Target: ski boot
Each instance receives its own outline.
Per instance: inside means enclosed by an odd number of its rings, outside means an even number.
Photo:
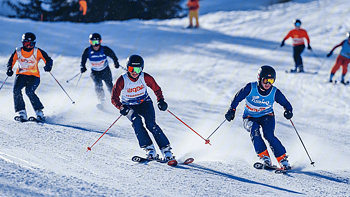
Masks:
[[[36,115],[37,122],[38,121],[40,121],[41,122],[45,120],[45,117],[43,112],[42,109],[37,110],[35,111]]]
[[[304,72],[303,65],[301,64],[302,65],[298,65],[298,72],[300,73]]]
[[[175,155],[174,157],[171,151],[172,148],[169,146],[168,146],[162,149],[161,150],[162,153],[164,157],[164,162],[165,162],[170,166],[175,166],[177,165],[177,161],[175,159]]]
[[[149,160],[154,160],[158,159],[158,154],[156,152],[155,148],[153,144],[152,144],[144,148],[145,152],[146,150],[146,156],[148,157],[145,157]]]
[[[287,159],[288,159],[288,155],[287,157],[285,153],[284,155],[281,155],[283,156],[277,158],[278,161],[280,165],[283,170],[291,170],[291,167]]]
[[[21,110],[17,112],[17,116],[14,117],[14,120],[21,122],[23,122],[27,121],[27,115],[26,110]]]

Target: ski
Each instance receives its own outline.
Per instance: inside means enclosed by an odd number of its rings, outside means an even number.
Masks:
[[[33,122],[42,123],[43,121],[44,120],[40,120],[34,117],[32,117],[32,116],[27,119],[24,119],[20,116],[15,116],[14,119],[15,121],[22,122],[30,122],[28,121]]]
[[[313,71],[307,71],[299,72],[292,70],[287,70],[284,72],[288,73],[301,74],[318,74],[318,72],[317,71],[311,72]]]
[[[254,163],[253,167],[257,169],[273,170],[276,174],[284,174],[291,170],[292,169],[283,169],[274,165],[271,166],[265,165],[264,164],[260,162],[255,162],[257,163]]]
[[[152,161],[156,161],[160,163],[166,163],[170,166],[176,166],[178,164],[177,160],[173,159],[174,160],[165,161],[165,160],[158,157],[155,159],[148,159],[143,157],[137,156],[133,156],[132,159],[132,161],[140,163],[144,163]],[[193,162],[194,160],[193,158],[189,158],[187,159],[183,162],[180,164],[187,165]]]

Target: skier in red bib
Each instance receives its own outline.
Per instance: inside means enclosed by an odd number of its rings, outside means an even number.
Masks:
[[[158,107],[161,111],[166,111],[168,106],[164,99],[161,89],[152,76],[145,72],[143,72],[144,66],[144,61],[142,57],[138,55],[131,55],[127,60],[126,67],[127,65],[127,72],[119,77],[113,87],[112,92],[111,101],[114,106],[119,109],[121,114],[125,116],[132,122],[132,126],[134,130],[139,143],[139,146],[145,150],[148,159],[156,159],[158,156],[152,141],[147,131],[144,127],[141,117],[144,119],[146,127],[152,134],[166,161],[174,160],[174,156],[172,154],[169,140],[167,138],[161,129],[156,123],[153,103],[147,91],[147,86],[151,88],[157,97]]]

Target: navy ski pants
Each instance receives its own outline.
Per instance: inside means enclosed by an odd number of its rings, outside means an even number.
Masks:
[[[39,110],[44,108],[44,107],[41,102],[37,95],[35,94],[35,90],[36,90],[40,83],[40,78],[35,76],[21,75],[16,75],[13,91],[14,106],[15,112],[22,111],[20,110],[25,110],[25,104],[22,93],[22,90],[25,86],[25,92],[29,99],[34,109],[35,110]]]
[[[105,96],[103,88],[103,82],[101,81],[104,81],[106,85],[109,92],[110,93],[111,93],[113,86],[112,78],[112,74],[109,66],[106,67],[106,68],[100,71],[96,71],[92,70],[90,76],[94,82],[95,86],[95,91],[99,100],[99,101],[103,101],[105,98]]]
[[[295,66],[296,68],[301,65],[303,64],[302,58],[301,55],[305,48],[305,45],[296,45],[298,46],[293,46],[293,57],[295,62]]]
[[[267,115],[257,118],[250,117],[249,120],[253,122],[250,132],[251,139],[255,149],[255,152],[258,154],[266,150],[267,148],[264,141],[263,141],[260,130],[260,125],[262,128],[262,132],[263,136],[268,142],[276,158],[281,156],[286,153],[285,147],[282,144],[279,140],[274,134],[275,126],[275,117],[272,115]]]
[[[153,144],[151,139],[147,131],[151,132],[154,138],[160,149],[167,147],[170,144],[169,141],[159,126],[156,124],[154,107],[153,106],[153,102],[149,99],[145,101],[138,105],[128,105],[131,109],[127,116],[128,119],[132,122],[132,126],[134,130],[139,143],[140,148],[144,148],[152,144]],[[144,119],[147,130],[145,129],[141,117]]]

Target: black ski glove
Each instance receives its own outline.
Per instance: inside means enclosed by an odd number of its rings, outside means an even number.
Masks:
[[[124,104],[120,109],[120,114],[124,116],[125,116],[129,113],[130,109],[128,106],[124,106]]]
[[[284,42],[286,41],[283,40],[280,46],[281,47],[282,47],[286,44]]]
[[[82,66],[80,70],[81,72],[82,73],[86,72],[86,70],[87,70],[85,66],[83,66],[83,68]]]
[[[232,120],[235,118],[235,110],[233,109],[229,109],[225,115],[226,120],[230,122]]]
[[[162,111],[168,110],[167,109],[168,105],[167,104],[164,100],[164,98],[161,98],[158,102],[158,108]]]
[[[293,115],[292,111],[288,110],[287,109],[284,113],[284,117],[289,120],[290,119],[294,116]]]
[[[119,62],[117,61],[114,65],[114,66],[117,70],[120,66]]]
[[[52,66],[48,65],[45,65],[44,68],[45,72],[50,72],[52,70]]]
[[[330,57],[332,55],[333,51],[331,51],[325,56]]]
[[[8,69],[6,73],[7,75],[7,76],[11,77],[12,76],[14,72],[13,73],[12,69]]]
[[[307,48],[307,49],[312,50],[311,46],[309,44]]]

